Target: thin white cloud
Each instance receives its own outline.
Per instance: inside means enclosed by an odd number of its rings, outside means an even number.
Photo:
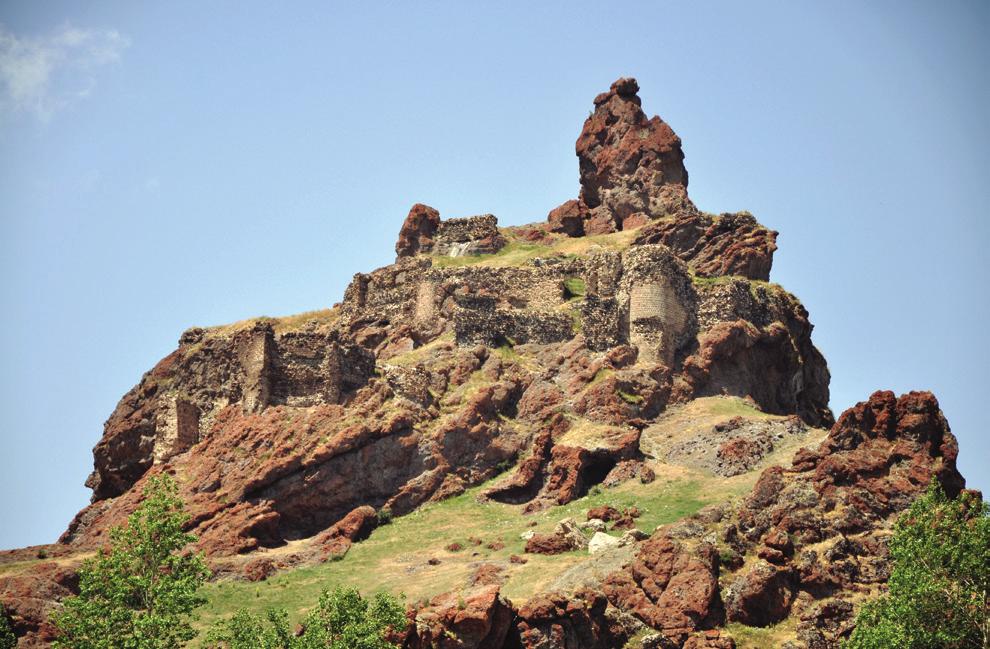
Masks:
[[[115,30],[89,30],[66,25],[44,37],[20,37],[0,24],[0,108],[5,112],[29,112],[43,120],[48,120],[54,112],[90,94],[95,86],[95,72],[98,67],[119,61],[122,53],[130,44],[130,40]]]

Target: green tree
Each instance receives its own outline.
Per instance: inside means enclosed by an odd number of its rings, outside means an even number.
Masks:
[[[0,649],[12,649],[16,647],[17,641],[16,637],[11,628],[4,607],[0,604]]]
[[[52,618],[60,634],[55,646],[70,649],[171,649],[179,647],[196,635],[190,623],[191,612],[206,601],[196,593],[210,574],[202,554],[185,549],[196,538],[182,530],[189,518],[179,497],[176,482],[166,474],[150,478],[144,492],[144,499],[125,524],[110,531],[110,547],[84,563],[80,571],[80,594],[65,601],[62,610]]]
[[[896,522],[890,545],[893,566],[887,594],[866,604],[859,614],[855,631],[845,646],[849,649],[939,649],[990,648],[990,506],[971,493],[964,492],[956,499],[948,499],[936,481]]]
[[[369,600],[363,598],[357,590],[352,588],[338,588],[323,591],[316,606],[308,615],[303,624],[303,633],[297,637],[290,633],[287,613],[270,610],[263,616],[240,610],[229,620],[218,623],[210,633],[210,639],[215,645],[235,649],[393,649],[394,645],[386,638],[389,629],[402,629],[406,622],[404,609],[398,599],[386,593],[379,593]]]
[[[239,609],[231,619],[219,623],[211,630],[208,639],[212,646],[224,646],[233,649],[291,649],[296,646],[296,641],[290,629],[287,613],[283,610],[268,610],[264,616],[253,614],[244,609]]]

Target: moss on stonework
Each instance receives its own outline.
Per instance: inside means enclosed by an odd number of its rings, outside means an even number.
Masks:
[[[565,293],[564,297],[569,300],[574,299],[581,298],[586,295],[586,282],[581,278],[577,277],[573,277],[564,280],[563,285]]]

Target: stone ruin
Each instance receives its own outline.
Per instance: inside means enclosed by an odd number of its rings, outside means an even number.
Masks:
[[[498,230],[496,217],[491,214],[449,219],[441,222],[437,209],[421,204],[416,204],[411,209],[400,232],[396,247],[397,258],[401,258],[421,254],[433,254],[441,256],[458,257],[469,255],[490,254],[498,252],[507,242]]]
[[[401,259],[398,264],[356,276],[345,293],[342,309],[345,317],[364,322],[407,323],[426,332],[451,322],[458,345],[550,344],[568,340],[582,332],[590,349],[601,351],[624,343],[637,346],[641,361],[672,365],[698,334],[697,312],[701,303],[686,265],[664,245],[643,245],[621,252],[604,252],[586,257],[539,259],[520,267],[494,268],[480,266],[434,267],[427,258]],[[740,316],[729,307],[707,307],[706,313],[718,313],[721,321]],[[573,295],[568,285],[584,287],[581,295]]]
[[[188,369],[172,388],[159,397],[159,407],[155,419],[154,459],[157,464],[191,447],[209,427],[219,410],[238,401],[245,412],[257,412],[274,405],[301,407],[339,403],[344,393],[360,387],[373,374],[374,358],[354,345],[342,345],[335,336],[322,332],[291,332],[278,336],[270,322],[260,321],[249,329],[236,333],[228,339],[221,338],[204,345],[203,330],[193,329],[183,333],[179,351],[190,350],[197,344],[203,345],[184,360]],[[216,382],[218,370],[226,379]]]

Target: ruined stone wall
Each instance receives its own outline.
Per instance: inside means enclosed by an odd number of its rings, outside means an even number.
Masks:
[[[482,344],[493,347],[509,344],[526,343],[547,344],[564,341],[573,337],[573,321],[569,315],[560,312],[528,310],[498,307],[496,298],[489,296],[457,296],[454,317],[455,337],[458,345],[467,346]]]
[[[628,305],[628,327],[627,340],[639,349],[641,362],[660,362],[669,365],[694,341],[697,333],[696,309],[697,297],[685,265],[664,245],[637,247],[626,252],[622,259],[622,275],[619,285],[618,299]]]
[[[381,320],[387,322],[399,322],[412,319],[415,314],[418,290],[425,273],[430,267],[430,260],[422,258],[402,258],[394,265],[381,268],[370,273],[357,273],[345,292],[341,308],[342,315],[349,319]]]
[[[156,417],[156,436],[153,449],[154,463],[162,463],[177,454],[185,451],[199,441],[200,435],[199,424],[200,416],[199,407],[187,400],[177,396],[169,396],[161,400]]]
[[[697,314],[699,330],[706,331],[721,323],[745,320],[759,327],[764,327],[774,322],[785,322],[797,315],[806,317],[806,312],[794,297],[779,287],[760,282],[753,282],[743,279],[730,279],[713,283],[707,283],[697,286],[698,302]]]
[[[581,315],[582,319],[582,331],[589,349],[596,351],[604,351],[625,342],[625,332],[623,326],[624,319],[618,300],[614,297],[600,297],[596,295],[587,295],[582,305]]]
[[[228,336],[212,336],[203,330],[193,330],[184,336],[179,352],[182,357],[170,376],[160,382],[152,417],[154,436],[151,446],[152,462],[162,462],[188,449],[208,433],[218,412],[232,403],[239,403],[246,412],[258,412],[272,405],[303,407],[326,403],[338,403],[344,393],[361,387],[374,372],[374,356],[356,345],[342,341],[336,332],[318,331],[290,332],[277,337],[270,322],[262,320],[248,328]]]
[[[497,225],[497,219],[493,214],[450,219],[440,222],[433,248],[434,254],[456,257],[472,254],[491,254],[496,252],[504,246],[506,242],[499,232]]]

